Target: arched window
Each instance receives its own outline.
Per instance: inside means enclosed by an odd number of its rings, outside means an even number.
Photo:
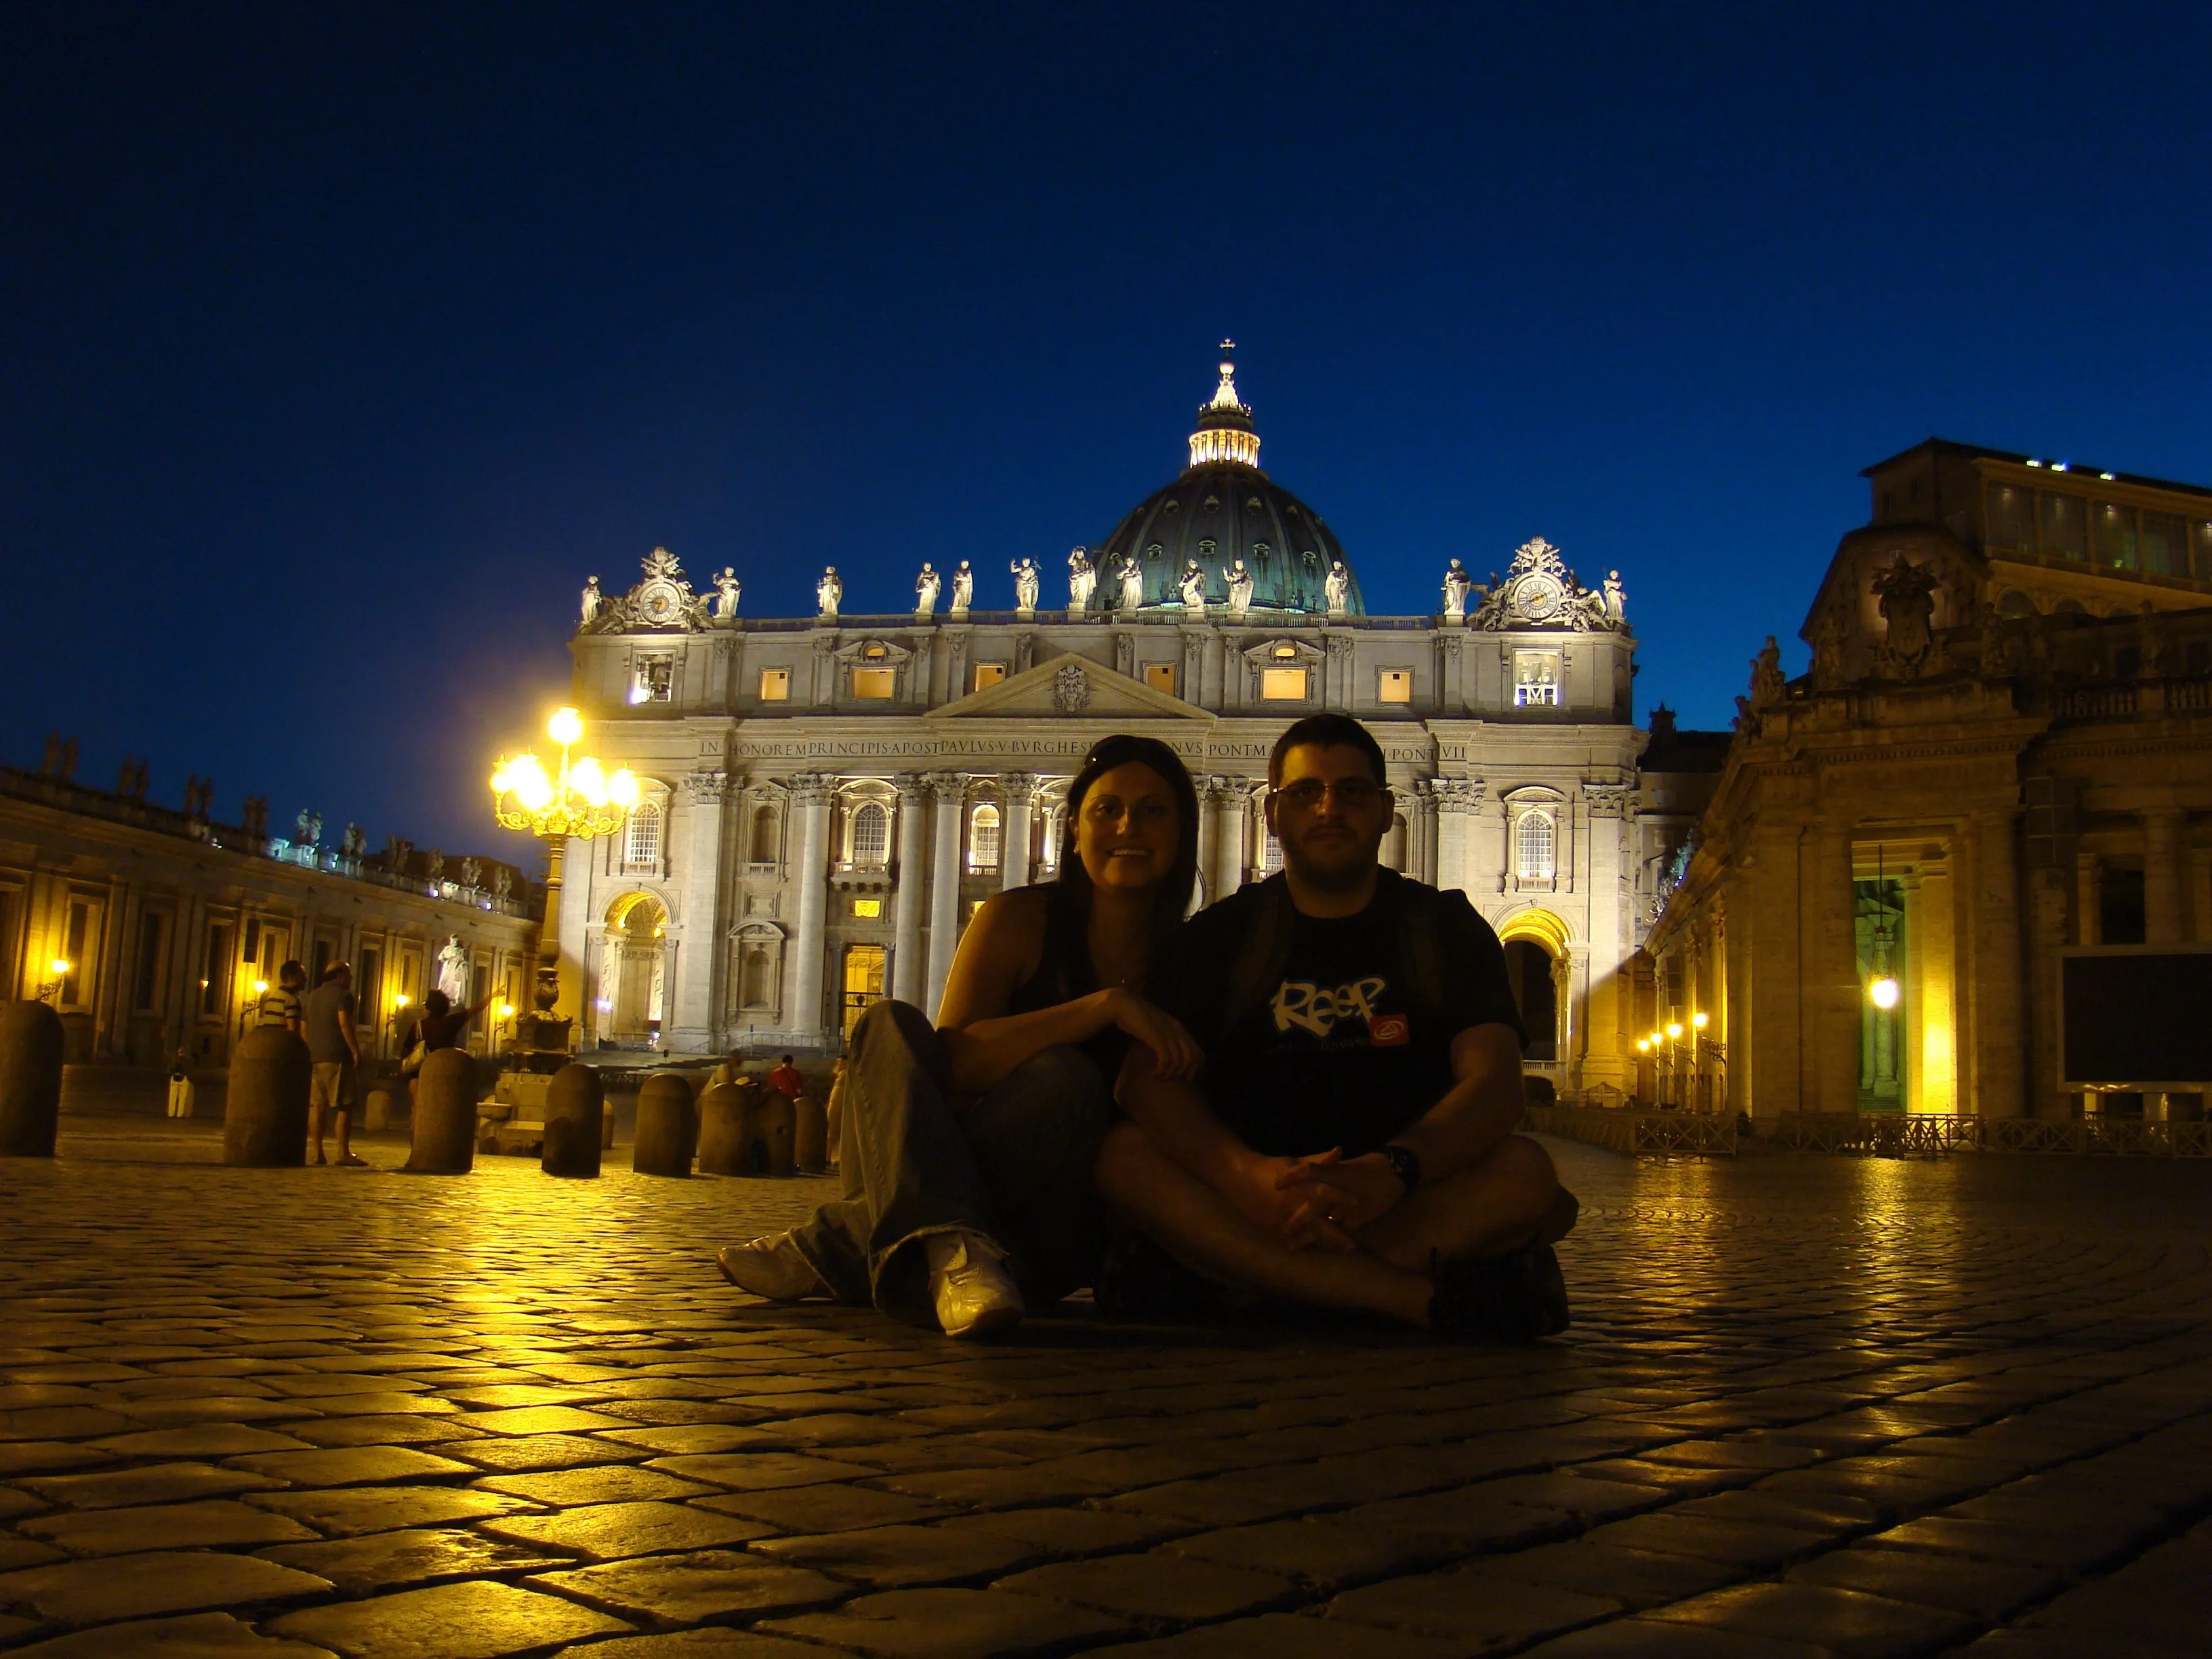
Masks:
[[[763,804],[756,809],[752,818],[749,860],[755,864],[773,864],[777,859],[777,819],[775,807]]]
[[[971,817],[968,864],[970,872],[996,871],[1000,861],[1000,816],[996,805],[986,804],[976,806]]]
[[[625,864],[633,868],[653,868],[658,866],[662,843],[662,820],[660,806],[648,800],[632,809],[628,819],[624,857]]]
[[[1520,817],[1516,835],[1516,874],[1522,880],[1552,880],[1555,872],[1555,838],[1553,823],[1548,812],[1529,810]]]
[[[889,831],[889,814],[882,805],[872,802],[862,805],[853,816],[851,832],[852,862],[855,866],[881,869],[887,861]]]

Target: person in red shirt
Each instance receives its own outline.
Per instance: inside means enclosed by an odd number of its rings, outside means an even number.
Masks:
[[[779,1065],[768,1075],[768,1085],[796,1103],[803,1092],[804,1085],[802,1076],[794,1066],[793,1055],[787,1054],[781,1057]]]

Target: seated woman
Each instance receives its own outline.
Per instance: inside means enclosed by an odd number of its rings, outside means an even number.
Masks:
[[[1030,1298],[1053,1302],[1091,1281],[1103,1247],[1103,1213],[1092,1184],[1092,1160],[1115,1115],[1110,1089],[1128,1042],[1145,1043],[1167,1075],[1193,1077],[1202,1057],[1182,1027],[1142,997],[1146,971],[1188,908],[1197,872],[1198,805],[1188,775],[1172,750],[1153,739],[1115,734],[1094,745],[1070,787],[1060,881],[1006,890],[987,902],[961,938],[933,1030],[920,1009],[890,1000],[871,1006],[854,1030],[842,1101],[843,1196],[796,1231],[722,1249],[717,1261],[738,1287],[776,1300],[826,1295],[959,1337],[979,1337],[1018,1323]]]

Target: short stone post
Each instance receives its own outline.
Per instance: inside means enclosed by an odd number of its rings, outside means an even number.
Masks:
[[[0,1156],[52,1158],[55,1149],[64,1053],[64,1029],[57,1011],[42,1001],[13,1001],[0,1006]]]
[[[410,1130],[410,1152],[404,1170],[420,1173],[468,1173],[472,1170],[477,1123],[477,1077],[474,1059],[459,1048],[445,1048],[429,1052],[416,1075]]]
[[[595,1069],[573,1061],[556,1073],[550,1083],[544,1110],[544,1134],[540,1167],[546,1174],[562,1176],[596,1177],[600,1172],[605,1111],[603,1082]]]
[[[827,1112],[823,1105],[811,1095],[802,1095],[795,1104],[793,1155],[798,1170],[808,1174],[822,1174],[827,1170],[828,1128]]]
[[[305,1041],[278,1024],[247,1030],[234,1049],[228,1073],[224,1127],[224,1164],[243,1167],[302,1167],[306,1162],[312,1062]]]
[[[748,1127],[748,1173],[787,1177],[796,1172],[794,1149],[796,1115],[792,1100],[776,1090],[763,1089],[756,1111],[751,1115]]]
[[[380,1082],[365,1090],[362,1127],[373,1131],[386,1130],[404,1115],[404,1083]]]
[[[690,1085],[678,1073],[660,1071],[647,1078],[640,1091],[632,1168],[638,1173],[670,1176],[689,1176],[698,1139],[699,1118]]]
[[[698,1170],[701,1174],[738,1176],[750,1172],[743,1164],[747,1127],[748,1095],[752,1093],[727,1082],[710,1083],[699,1097]]]

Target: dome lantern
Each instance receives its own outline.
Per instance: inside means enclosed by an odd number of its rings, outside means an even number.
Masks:
[[[1212,398],[1200,409],[1198,428],[1189,437],[1189,465],[1194,468],[1223,462],[1257,468],[1260,440],[1251,423],[1252,410],[1240,401],[1233,380],[1233,341],[1225,339],[1221,343],[1223,359],[1219,365],[1219,382]]]

